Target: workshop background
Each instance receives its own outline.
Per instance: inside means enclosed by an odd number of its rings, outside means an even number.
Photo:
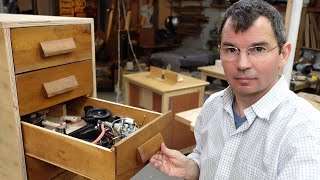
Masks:
[[[190,152],[194,146],[195,142],[193,134],[194,121],[203,103],[211,94],[227,87],[217,48],[217,29],[222,16],[227,8],[237,0],[94,0],[0,0],[0,13],[13,14],[26,14],[86,18],[93,18],[94,36],[95,78],[93,83],[96,87],[98,98],[124,105],[141,108],[151,112],[165,114],[170,110],[173,114],[174,120],[172,124],[172,147],[186,154]],[[300,96],[304,97],[320,110],[320,0],[303,0],[296,44],[290,81],[290,88]],[[165,176],[146,163],[144,168],[131,179],[179,179]],[[279,10],[285,19],[291,11],[288,7],[294,5],[293,0],[266,0]],[[74,173],[61,175],[64,170],[56,170],[57,167],[41,161],[38,166],[48,167],[59,173],[49,179],[87,179]],[[87,122],[91,121],[95,112],[109,114],[107,110],[92,107],[85,110],[88,116],[83,117]],[[131,125],[127,132],[137,130],[138,125],[131,122],[131,118],[121,121]],[[41,171],[33,168],[33,175]],[[149,79],[149,72],[155,79]],[[164,78],[168,80],[167,84],[163,83]],[[99,142],[104,145],[110,142]],[[113,144],[106,148],[111,148]]]

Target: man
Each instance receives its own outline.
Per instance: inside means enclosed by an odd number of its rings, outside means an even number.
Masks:
[[[192,153],[187,157],[175,150],[169,149],[162,143],[161,150],[150,159],[150,163],[156,168],[170,176],[181,177],[185,179],[220,179],[224,180],[279,179],[320,179],[320,112],[313,107],[306,101],[290,91],[288,85],[283,76],[278,74],[287,62],[291,49],[291,44],[287,42],[282,17],[276,9],[264,1],[254,0],[240,0],[227,10],[222,20],[219,32],[219,39],[220,57],[229,86],[224,90],[210,96],[204,105],[197,119],[195,129],[196,146]]]

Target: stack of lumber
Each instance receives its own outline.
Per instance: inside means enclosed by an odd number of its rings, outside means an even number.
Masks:
[[[320,49],[320,14],[318,13],[312,12],[308,12],[310,13],[306,13],[305,19],[304,40],[304,47],[307,48],[316,49]]]

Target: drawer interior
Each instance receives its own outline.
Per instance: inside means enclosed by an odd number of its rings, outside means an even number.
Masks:
[[[113,147],[109,149],[92,143],[63,134],[52,131],[26,122],[22,122],[22,128],[25,151],[27,155],[31,156],[86,177],[96,179],[128,179],[138,172],[145,164],[139,161],[137,154],[137,148],[143,144],[158,133],[161,133],[166,144],[170,145],[171,141],[171,125],[173,118],[172,112],[161,115],[161,114],[141,109],[89,97],[81,97],[65,102],[66,106],[57,105],[48,109],[55,109],[52,114],[59,116],[65,112],[69,115],[78,116],[83,116],[85,106],[91,106],[99,108],[106,108],[114,115],[133,118],[140,128],[127,137],[115,143]],[[66,108],[61,111],[57,110],[59,106]]]

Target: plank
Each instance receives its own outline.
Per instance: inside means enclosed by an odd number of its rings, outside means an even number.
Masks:
[[[309,15],[307,12],[305,19],[306,17],[305,24],[305,32],[304,37],[305,35],[304,39],[305,37],[305,47],[309,48],[310,46],[311,48],[310,43],[310,26],[309,28],[310,24]]]
[[[139,24],[139,0],[131,0],[131,13],[132,11],[131,18],[132,16],[131,21],[130,28],[133,29],[137,29]]]
[[[320,96],[316,95],[303,92],[299,92],[297,95],[307,100],[308,101],[316,108],[320,111]]]
[[[287,0],[286,10],[285,17],[285,28],[287,36],[288,36],[288,35],[290,24],[291,13],[292,13],[293,0]]]
[[[0,124],[1,128],[0,135],[0,179],[27,179],[25,160],[22,138],[19,113],[17,108],[18,104],[17,98],[14,73],[13,58],[11,52],[10,33],[9,29],[4,29],[0,28],[0,61],[1,65],[0,70],[0,95],[0,108],[2,112],[0,115]]]

